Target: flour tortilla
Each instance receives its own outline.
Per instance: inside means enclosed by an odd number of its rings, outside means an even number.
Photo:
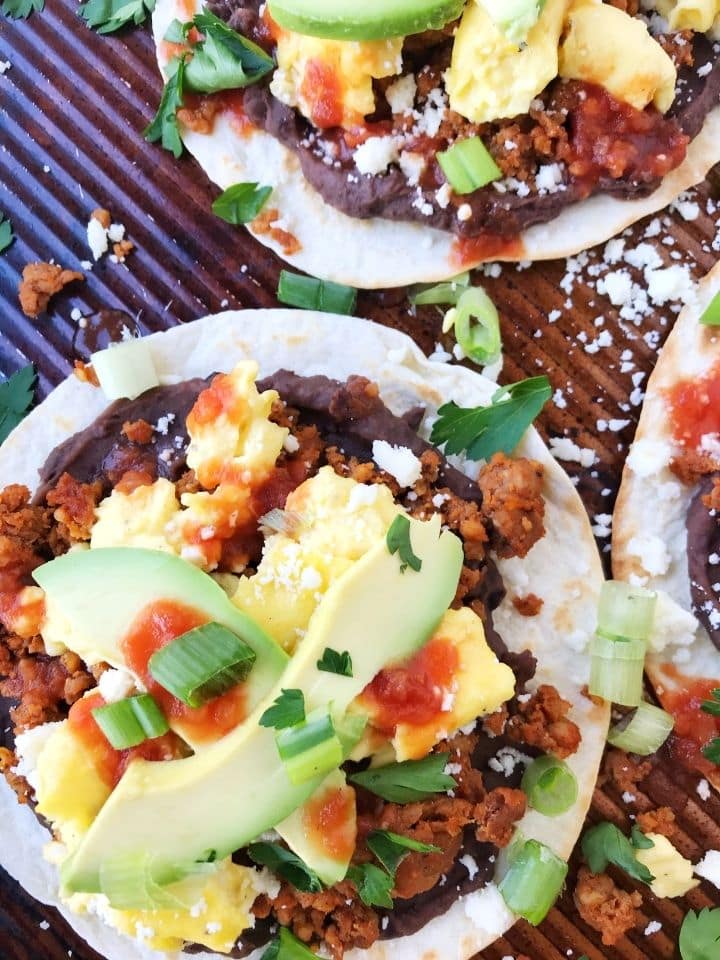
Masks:
[[[577,777],[580,792],[576,805],[563,816],[550,820],[530,811],[519,826],[527,837],[537,837],[567,860],[577,839],[590,801],[605,741],[610,709],[594,704],[580,693],[589,671],[588,643],[595,624],[602,569],[584,508],[570,480],[548,452],[536,431],[530,428],[517,451],[544,463],[547,533],[525,558],[497,561],[509,594],[495,615],[496,626],[512,650],[531,649],[538,659],[537,683],[553,683],[573,705],[571,716],[581,728],[583,739],[579,752],[567,761]],[[422,403],[432,418],[440,404],[452,400],[464,405],[488,404],[497,385],[464,367],[431,363],[406,335],[362,320],[296,310],[225,312],[147,338],[162,382],[166,383],[231,369],[239,360],[253,358],[259,363],[261,377],[283,367],[305,375],[323,374],[343,380],[352,374],[365,374],[379,384],[383,400],[396,414]],[[0,776],[0,818],[5,825],[0,864],[37,899],[58,907],[74,928],[99,952],[114,960],[136,960],[162,956],[110,930],[98,917],[73,915],[58,902],[56,873],[41,857],[41,847],[50,837],[28,809],[20,807],[6,782]],[[350,950],[347,960],[465,960],[495,940],[515,922],[494,884],[455,903],[449,911],[409,937],[376,943],[369,951]],[[4,481],[37,486],[37,470],[58,443],[92,422],[108,405],[101,391],[70,377],[21,423],[0,450],[0,475]],[[532,592],[543,598],[545,604],[537,617],[520,617],[509,597]]]
[[[694,301],[685,306],[665,344],[649,382],[636,435],[625,466],[613,520],[612,552],[614,577],[623,581],[638,578],[650,588],[664,591],[684,611],[691,612],[691,595],[687,564],[687,535],[685,520],[694,489],[681,483],[669,469],[670,460],[677,449],[673,439],[664,393],[679,381],[701,376],[720,359],[720,329],[699,324],[699,318],[720,287],[720,267],[719,263],[697,286]],[[649,653],[646,670],[662,701],[664,692],[676,686],[663,668],[673,663],[682,674],[691,677],[720,679],[720,654],[702,625],[697,623],[687,659],[681,652],[680,659],[674,662],[680,648],[671,642],[664,650]],[[679,627],[676,638],[687,638],[687,628]],[[711,780],[720,790],[720,769]]]
[[[256,182],[274,187],[269,206],[279,209],[281,226],[301,243],[299,252],[289,255],[268,234],[253,234],[293,266],[313,276],[364,289],[386,288],[444,280],[488,260],[546,260],[568,257],[605,241],[637,221],[667,206],[685,190],[702,181],[720,155],[720,106],[710,113],[701,132],[690,145],[684,163],[669,174],[655,192],[644,198],[626,201],[600,194],[566,209],[551,222],[534,226],[522,233],[520,246],[511,253],[476,259],[459,267],[452,257],[454,237],[448,233],[416,223],[352,218],[334,208],[305,180],[297,157],[268,133],[253,128],[240,135],[223,113],[216,117],[212,134],[201,134],[183,128],[184,144],[213,182],[223,190],[241,182]],[[165,64],[162,41],[172,20],[186,21],[192,16],[193,0],[158,0],[153,17],[153,29],[160,68]],[[204,0],[195,0],[196,12],[200,12]]]

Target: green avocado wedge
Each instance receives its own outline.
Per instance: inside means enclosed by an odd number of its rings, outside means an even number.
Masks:
[[[45,594],[45,618],[43,633],[49,653],[60,653],[63,644],[76,653],[90,666],[104,661],[117,668],[128,669],[121,644],[140,613],[161,601],[173,601],[193,609],[226,627],[247,643],[255,652],[256,660],[244,684],[248,712],[252,711],[282,674],[290,660],[287,654],[256,623],[233,604],[219,585],[208,575],[184,560],[165,552],[134,548],[103,548],[72,551],[34,570],[34,578]],[[192,744],[192,733],[175,720],[171,725]]]
[[[453,599],[464,560],[460,540],[449,532],[440,533],[440,519],[436,516],[429,522],[410,520],[413,551],[422,559],[421,571],[402,570],[399,557],[390,554],[383,539],[331,586],[315,613],[303,640],[280,680],[246,721],[218,742],[190,758],[156,763],[134,760],[72,857],[64,865],[62,879],[65,892],[99,892],[102,865],[128,853],[150,850],[154,853],[153,874],[159,884],[177,874],[178,865],[221,858],[243,847],[285,819],[312,796],[327,775],[292,784],[278,755],[274,729],[259,725],[260,718],[284,689],[301,689],[304,694],[306,711],[331,704],[334,715],[340,719],[351,702],[386,664],[403,660],[427,643]],[[353,665],[353,677],[320,671],[316,665],[327,646],[350,652]]]
[[[280,26],[301,34],[333,40],[362,41],[378,40],[421,33],[427,30],[440,29],[461,15],[466,0],[365,0],[359,3],[355,0],[270,0],[268,5],[271,16]]]

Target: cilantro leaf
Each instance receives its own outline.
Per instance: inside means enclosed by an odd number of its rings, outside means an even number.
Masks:
[[[421,570],[422,562],[413,551],[410,536],[410,520],[405,514],[399,514],[395,519],[388,530],[386,537],[386,541],[389,552],[392,556],[398,551],[401,562],[400,570],[403,574],[408,567],[417,572]]]
[[[10,246],[15,239],[13,234],[11,222],[0,212],[0,252],[2,252]]]
[[[169,43],[173,43],[180,44],[186,41],[189,30],[192,25],[191,23],[183,23],[177,19],[173,19],[169,25],[162,39]]]
[[[269,842],[257,842],[249,844],[247,851],[251,859],[260,865],[265,866],[303,892],[318,892],[323,889],[323,885],[317,873],[313,870],[299,857],[291,851],[278,844]]]
[[[367,838],[367,845],[390,875],[394,877],[400,862],[412,851],[426,853],[432,853],[441,852],[440,848],[436,846],[419,842],[407,837],[389,831],[377,829],[371,832]]]
[[[88,0],[79,7],[78,12],[90,28],[95,29],[101,34],[108,34],[114,32],[131,23],[138,25],[142,24],[155,7],[155,0]]]
[[[224,21],[206,9],[193,18],[193,24],[203,35],[204,39],[194,47],[193,56],[187,67],[186,74],[188,89],[201,93],[209,93],[246,86],[256,82],[273,69],[274,60],[258,46],[229,27]]]
[[[286,928],[282,926],[278,935],[267,947],[259,960],[317,960],[317,955],[311,951]]]
[[[711,699],[703,702],[701,705],[701,709],[707,713],[716,716],[720,716],[720,688],[714,688],[711,693]]]
[[[305,720],[304,693],[299,689],[282,689],[281,694],[274,702],[273,706],[269,707],[260,718],[259,724],[264,727],[271,727],[279,730],[293,726]]]
[[[26,414],[33,398],[36,375],[34,366],[31,363],[18,371],[0,384],[0,444],[4,441],[10,433],[22,420]]]
[[[41,12],[44,8],[44,0],[3,0],[0,12],[5,15],[13,19],[27,19],[33,11]]]
[[[720,737],[714,738],[714,739],[702,749],[702,753],[705,758],[718,765],[720,765]]]
[[[706,908],[697,914],[691,911],[686,915],[681,928],[679,938],[679,947],[682,960],[716,960],[720,953],[720,908],[711,909]]]
[[[394,884],[394,878],[385,871],[373,864],[364,863],[359,865],[354,865],[349,868],[347,876],[355,885],[362,902],[369,906],[378,906],[390,909],[394,906],[391,894]]]
[[[236,225],[248,223],[255,219],[265,205],[272,192],[272,187],[266,186],[261,186],[257,183],[240,183],[232,186],[223,192],[212,204],[212,210],[214,214],[229,223]]]
[[[499,389],[493,396],[489,407],[462,408],[451,402],[439,408],[439,418],[433,426],[430,441],[437,445],[445,444],[445,452],[449,454],[465,453],[470,460],[487,460],[499,450],[509,455],[517,446],[526,430],[536,418],[552,395],[552,390],[548,377],[543,375],[518,382]]]
[[[631,829],[631,845],[636,849],[649,849],[654,847],[655,843],[645,835],[637,824],[634,824]]]
[[[150,142],[160,141],[164,149],[172,151],[175,157],[179,158],[183,151],[183,146],[179,131],[176,111],[182,107],[184,94],[185,58],[176,57],[171,60],[168,68],[170,75],[163,92],[156,116],[144,132],[145,138]]]
[[[350,653],[347,651],[340,653],[331,648],[326,647],[321,659],[317,661],[317,669],[324,672],[328,672],[347,677],[353,677],[352,661]]]
[[[349,780],[390,802],[403,804],[423,800],[437,793],[442,793],[455,788],[457,784],[453,777],[443,772],[449,760],[449,753],[438,753],[420,760],[410,760],[362,771],[350,776]]]
[[[655,879],[648,868],[637,860],[635,850],[625,835],[611,822],[601,822],[587,831],[582,839],[582,848],[583,854],[593,874],[602,873],[611,862],[636,880],[649,884]]]

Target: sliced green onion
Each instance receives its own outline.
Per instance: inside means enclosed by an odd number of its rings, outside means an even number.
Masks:
[[[536,926],[544,919],[560,893],[568,871],[568,865],[551,851],[548,847],[536,840],[527,840],[515,855],[506,874],[499,884],[499,890],[509,908],[532,924]]]
[[[109,400],[127,398],[132,400],[149,389],[159,385],[159,380],[148,343],[144,339],[132,338],[92,354],[91,362],[101,388]]]
[[[654,753],[664,744],[674,727],[673,717],[661,708],[646,702],[641,702],[634,713],[613,727],[608,736],[608,742],[617,748],[643,756],[647,756]]]
[[[606,638],[616,640],[640,640],[647,641],[651,634],[653,626],[657,596],[654,592],[619,581],[610,580],[603,584],[599,603],[597,633]]]
[[[149,739],[154,739],[168,732],[169,726],[165,717],[153,697],[147,693],[107,704],[92,710],[93,717],[103,733],[115,750],[124,750],[138,745]]]
[[[276,735],[278,752],[291,782],[296,785],[337,768],[343,761],[343,746],[335,730],[332,718],[326,709],[309,714],[305,721],[279,731]]]
[[[466,356],[481,365],[487,365],[495,362],[500,355],[502,347],[498,312],[493,302],[481,287],[470,287],[461,294],[455,307],[448,311],[444,328],[454,326],[456,339]]]
[[[219,623],[211,622],[186,632],[152,655],[149,662],[150,673],[157,682],[181,701],[192,707],[198,707],[219,696],[246,679],[256,660],[255,651],[235,634]]]
[[[280,275],[277,297],[280,302],[303,309],[346,315],[353,314],[357,300],[357,289],[311,277],[307,277],[283,270]]]
[[[493,181],[500,179],[503,175],[480,138],[474,137],[457,142],[447,150],[437,154],[437,159],[451,186],[457,194],[469,194]]]
[[[646,652],[645,640],[614,640],[601,636],[594,636],[591,645],[591,660],[589,692],[606,700],[627,706],[638,706],[642,699],[644,661]]]
[[[463,292],[470,284],[470,272],[465,272],[446,282],[430,286],[421,286],[409,296],[410,303],[415,306],[434,305],[455,305]]]
[[[553,817],[564,813],[575,804],[578,794],[578,785],[574,774],[562,760],[549,755],[537,758],[528,766],[522,778],[521,787],[528,797],[530,805],[540,813],[546,816]]]
[[[700,324],[708,326],[720,326],[720,292],[717,292],[700,317]]]
[[[205,885],[207,875],[217,870],[216,864],[207,863],[175,864],[156,871],[153,861],[153,854],[148,851],[132,851],[104,860],[100,868],[100,890],[108,899],[113,908],[121,910],[148,909],[186,909],[198,900],[200,893],[198,884]],[[180,888],[176,887],[171,891],[166,887],[194,877],[199,883],[187,883]]]

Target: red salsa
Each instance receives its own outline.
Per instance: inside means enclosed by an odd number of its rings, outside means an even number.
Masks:
[[[720,686],[720,680],[690,678],[683,675],[673,666],[665,665],[662,669],[665,674],[672,678],[674,686],[664,691],[661,697],[662,706],[675,718],[675,727],[668,744],[672,756],[691,768],[695,769],[706,775],[717,772],[718,767],[702,755],[702,748],[706,746],[715,738],[720,736],[720,719],[701,710],[702,701],[711,700],[712,690]]]
[[[671,419],[674,438],[685,447],[694,449],[700,446],[703,436],[710,434],[720,434],[720,363],[716,363],[702,378],[681,381],[666,393],[671,413]]]
[[[310,107],[310,117],[316,128],[323,129],[341,126],[343,119],[343,91],[340,77],[337,71],[329,64],[320,59],[310,59],[307,64],[300,90],[301,96]]]

